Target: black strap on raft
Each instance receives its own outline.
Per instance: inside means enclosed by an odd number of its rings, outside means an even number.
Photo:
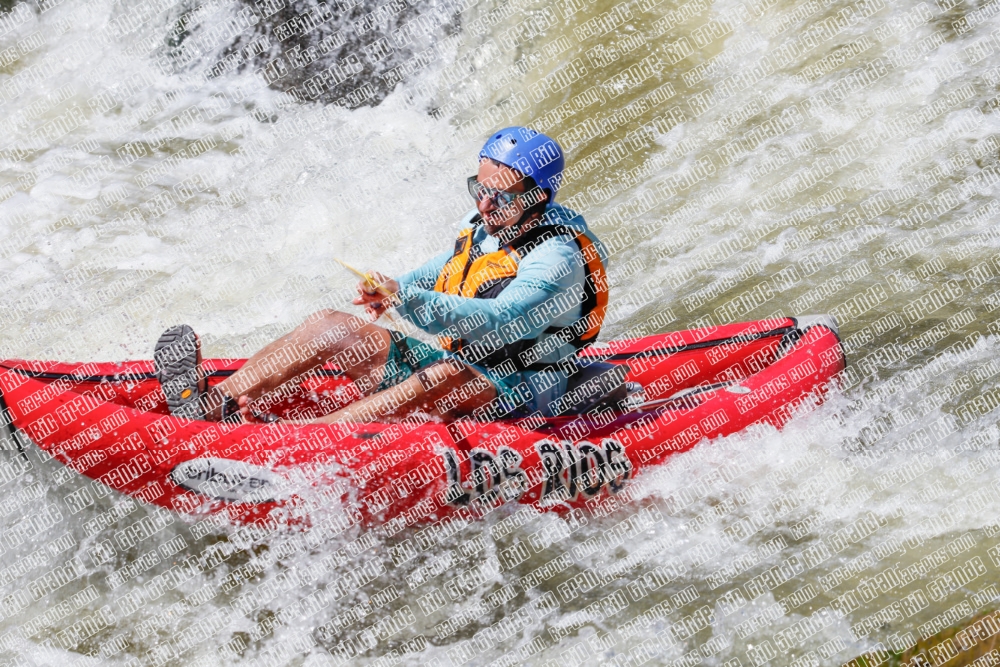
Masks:
[[[16,368],[0,365],[0,369],[10,371],[33,379],[50,380],[66,379],[75,382],[99,383],[104,382],[118,383],[125,382],[138,382],[158,379],[154,372],[137,372],[115,373],[95,375],[83,375],[67,372],[55,372],[35,371],[27,369]],[[236,373],[238,369],[234,370],[213,370],[205,373],[205,378],[229,377]],[[322,368],[315,372],[323,377],[340,377],[345,374],[339,369],[328,369]]]
[[[11,437],[22,457],[28,462],[28,458],[24,446],[21,441],[18,431],[14,424],[13,419],[8,407],[4,396],[2,390],[0,390],[0,411],[8,429]]]

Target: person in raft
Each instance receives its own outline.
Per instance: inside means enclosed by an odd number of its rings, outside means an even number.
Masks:
[[[554,202],[563,175],[564,153],[554,139],[525,127],[510,127],[495,132],[480,150],[478,175],[468,178],[468,187],[478,206],[463,218],[455,247],[396,279],[370,273],[382,293],[363,280],[353,304],[364,305],[373,322],[389,307],[441,341],[441,349],[340,311],[319,310],[291,332],[260,350],[224,382],[209,388],[201,370],[200,345],[194,332],[186,324],[168,329],[158,341],[154,354],[156,371],[172,414],[187,418],[234,422],[267,419],[253,412],[254,401],[288,381],[332,360],[362,390],[363,398],[316,421],[321,422],[391,420],[419,413],[447,420],[462,416],[552,414],[552,407],[565,392],[572,371],[564,361],[597,338],[607,306],[606,250],[579,214]]]

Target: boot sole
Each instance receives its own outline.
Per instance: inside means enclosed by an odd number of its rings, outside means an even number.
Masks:
[[[174,416],[189,419],[204,419],[204,412],[200,400],[198,359],[199,355],[198,337],[189,325],[179,325],[167,329],[160,337],[154,349],[154,358],[155,372],[163,390],[170,413]]]

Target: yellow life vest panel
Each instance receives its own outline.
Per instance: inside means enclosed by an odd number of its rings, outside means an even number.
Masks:
[[[555,236],[571,236],[578,247],[586,273],[581,316],[574,324],[563,328],[551,327],[545,330],[545,334],[557,334],[580,350],[596,341],[606,314],[608,301],[608,288],[604,266],[596,246],[585,233],[562,225],[540,225],[530,229],[512,242],[491,253],[480,253],[472,240],[477,227],[463,230],[456,241],[454,256],[443,266],[433,290],[443,293],[471,298],[495,298],[516,277],[520,260],[541,243]],[[511,359],[529,343],[533,345],[536,339],[515,342],[489,355],[495,362]],[[440,340],[443,347],[453,352],[460,352],[465,344],[462,340],[443,337]],[[483,361],[487,366],[494,365],[488,358]]]

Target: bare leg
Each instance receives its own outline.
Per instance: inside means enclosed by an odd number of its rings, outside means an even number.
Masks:
[[[467,415],[496,398],[496,390],[486,378],[475,370],[456,361],[446,360],[431,365],[399,384],[363,398],[340,410],[315,420],[320,423],[349,422],[394,421],[418,411],[444,419],[451,419],[461,415]]]
[[[370,394],[381,380],[381,374],[388,357],[388,348],[391,338],[387,330],[346,313],[330,310],[324,310],[313,314],[291,332],[266,346],[250,358],[237,372],[211,390],[231,398],[245,397],[249,400],[256,399],[275,389],[287,380],[316,369],[332,359],[348,377]]]

